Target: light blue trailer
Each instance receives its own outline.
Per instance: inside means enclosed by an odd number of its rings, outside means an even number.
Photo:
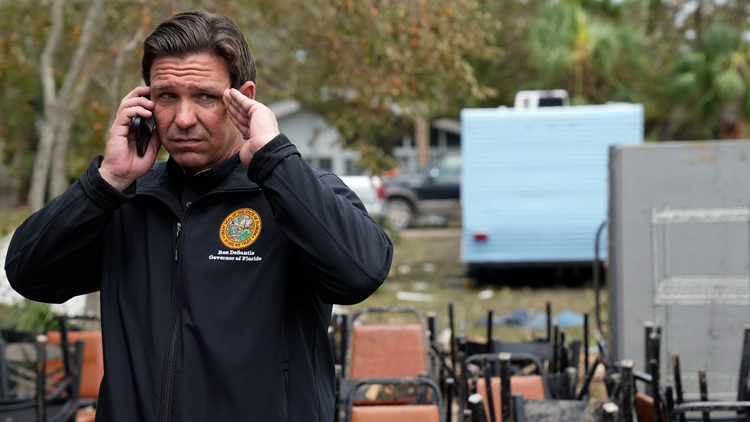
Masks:
[[[463,162],[461,187],[462,229],[462,261],[467,265],[469,275],[476,275],[493,268],[548,265],[591,265],[594,258],[594,243],[597,231],[607,217],[607,197],[608,151],[611,144],[629,145],[643,143],[643,107],[638,104],[617,103],[604,105],[547,107],[528,109],[503,108],[491,109],[464,109],[461,113],[461,147]],[[606,251],[604,240],[601,248]]]

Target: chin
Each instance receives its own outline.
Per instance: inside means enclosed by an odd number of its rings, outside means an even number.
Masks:
[[[208,167],[208,165],[206,161],[203,157],[193,153],[177,153],[171,155],[175,162],[187,170],[198,171]]]

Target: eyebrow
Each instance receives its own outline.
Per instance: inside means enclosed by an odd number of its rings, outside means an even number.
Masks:
[[[191,84],[192,85],[187,85],[187,89],[194,91],[208,93],[216,93],[222,90],[215,87],[205,85],[201,85]],[[157,91],[173,91],[177,90],[177,86],[172,84],[160,84],[156,85],[152,85],[152,90]],[[185,88],[185,86],[182,87]]]

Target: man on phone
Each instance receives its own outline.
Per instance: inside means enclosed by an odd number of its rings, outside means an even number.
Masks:
[[[335,175],[317,170],[303,160],[293,143],[280,133],[274,113],[256,99],[254,60],[241,30],[226,17],[196,10],[179,14],[160,24],[144,41],[142,73],[146,85],[133,89],[121,102],[102,157],[95,158],[85,173],[62,195],[29,218],[14,234],[5,264],[12,287],[32,300],[61,303],[74,296],[100,290],[105,367],[97,409],[98,421],[332,421],[334,410],[335,378],[332,351],[327,336],[333,303],[350,304],[364,300],[382,284],[390,270],[393,248],[388,236],[367,214],[359,199]],[[154,119],[156,124],[142,156],[138,155],[130,123],[135,116]],[[160,146],[170,153],[168,161],[155,163]]]

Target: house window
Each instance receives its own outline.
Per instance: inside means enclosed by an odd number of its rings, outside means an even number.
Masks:
[[[308,157],[307,160],[311,165],[325,171],[332,171],[332,159],[328,157]]]
[[[323,170],[326,171],[333,171],[332,159],[330,158],[323,157],[318,159],[318,167]]]
[[[363,170],[359,167],[357,159],[348,159],[345,161],[345,165],[346,175],[360,175],[364,174]]]

